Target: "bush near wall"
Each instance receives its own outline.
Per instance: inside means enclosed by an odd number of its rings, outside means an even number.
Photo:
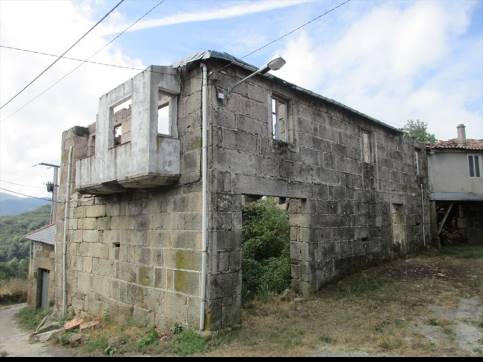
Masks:
[[[246,301],[256,296],[264,298],[271,294],[279,293],[290,287],[291,274],[290,269],[290,231],[288,213],[278,207],[276,199],[267,198],[248,205],[242,210],[243,216],[242,239],[243,256],[242,265],[242,300]]]

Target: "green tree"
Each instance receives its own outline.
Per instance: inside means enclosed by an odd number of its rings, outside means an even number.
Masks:
[[[421,142],[426,143],[433,144],[436,142],[436,138],[434,134],[428,132],[426,123],[419,120],[408,120],[405,126],[400,130],[409,136]]]

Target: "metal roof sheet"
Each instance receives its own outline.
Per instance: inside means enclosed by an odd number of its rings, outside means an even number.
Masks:
[[[27,239],[34,241],[40,242],[51,245],[55,245],[55,238],[56,228],[55,224],[52,224],[48,225],[33,231],[23,236]]]

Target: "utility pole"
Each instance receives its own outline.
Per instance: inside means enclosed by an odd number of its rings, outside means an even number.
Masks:
[[[47,188],[47,191],[52,193],[52,195],[50,221],[51,224],[54,223],[55,217],[55,204],[57,200],[58,188],[58,170],[60,166],[48,163],[42,163],[44,162],[33,165],[35,166],[40,165],[45,166],[50,168],[51,166],[54,170],[53,177],[53,181],[46,184]]]

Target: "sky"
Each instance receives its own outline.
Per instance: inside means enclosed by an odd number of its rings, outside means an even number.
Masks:
[[[245,58],[246,62],[260,67],[275,55],[283,56],[288,63],[274,75],[338,101],[396,127],[401,127],[410,119],[418,119],[428,124],[429,130],[439,139],[456,138],[456,124],[465,123],[468,138],[483,138],[483,0],[353,0],[334,11],[277,42]],[[165,0],[160,6],[90,60],[143,69],[150,64],[169,65],[196,52],[209,49],[223,51],[238,57],[245,55],[343,2],[343,0]],[[62,59],[24,92],[0,111],[0,187],[35,196],[48,197],[44,184],[52,179],[52,169],[32,165],[42,162],[59,164],[62,132],[76,125],[85,126],[95,121],[99,97],[140,71],[86,64],[73,71],[80,63]],[[116,4],[119,0],[0,0],[0,45],[10,46],[53,54],[61,54]],[[118,33],[154,6],[160,0],[127,0],[66,55],[86,59],[104,46]],[[56,58],[0,48],[0,104],[4,103]]]

